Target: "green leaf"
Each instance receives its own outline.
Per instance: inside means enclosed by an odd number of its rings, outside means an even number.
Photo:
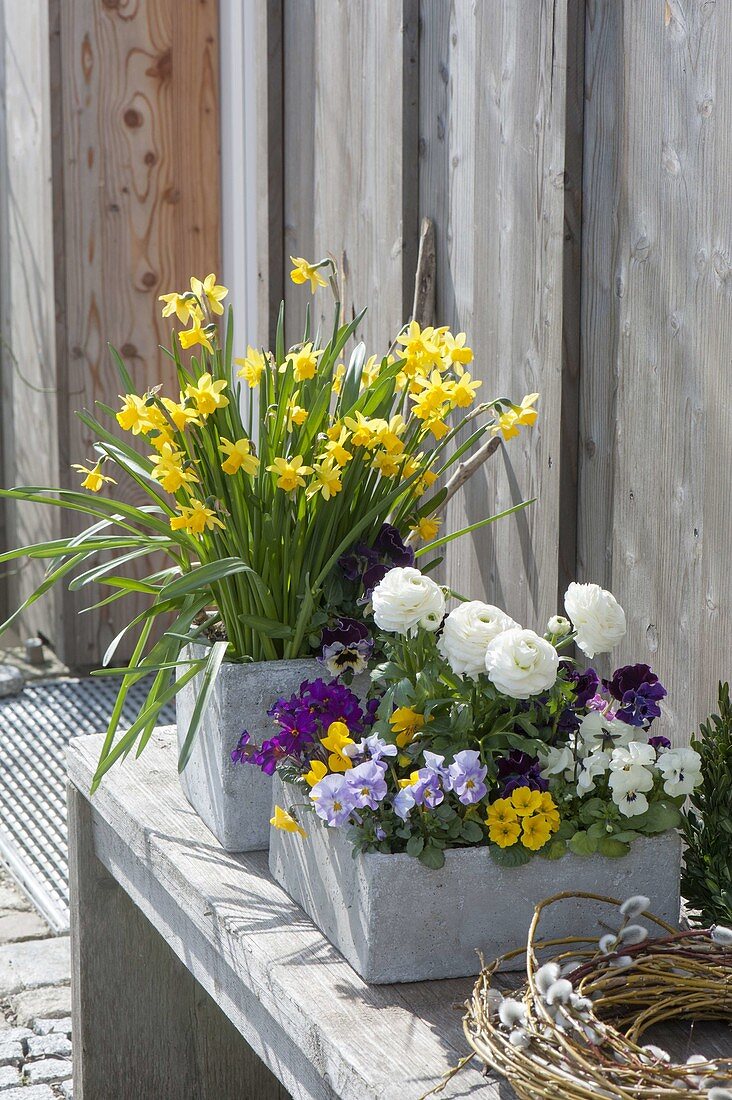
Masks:
[[[424,838],[420,835],[412,835],[407,843],[406,848],[407,854],[415,858],[419,857],[424,847]]]
[[[430,869],[439,870],[444,866],[445,858],[443,850],[432,843],[428,843],[423,849],[419,855],[420,862]]]
[[[562,858],[567,852],[567,845],[566,841],[559,839],[554,836],[549,843],[545,845],[540,849],[539,854],[542,857],[552,861]]]
[[[192,569],[164,585],[160,592],[161,599],[173,599],[192,592],[201,592],[212,584],[237,573],[254,572],[248,564],[239,558],[225,558],[219,561],[206,564]]]
[[[588,856],[594,854],[597,850],[597,841],[589,836],[586,831],[578,831],[569,839],[568,844],[570,851],[577,855],[584,856]]]
[[[212,647],[205,666],[201,686],[198,694],[185,740],[179,756],[178,771],[182,772],[188,763],[200,722],[213,692],[218,673],[225,656],[228,645],[228,641],[217,641]]]
[[[628,854],[630,850],[630,845],[610,836],[605,836],[598,841],[598,851],[600,855],[612,858],[619,858]]]
[[[294,633],[294,629],[282,623],[260,616],[241,613],[238,617],[241,622],[252,629],[272,638],[290,638]]]
[[[477,821],[471,820],[464,820],[462,827],[462,835],[464,839],[471,843],[478,843],[484,838],[484,831],[482,827]]]
[[[470,534],[475,531],[522,510],[535,502],[536,498],[521,502],[510,508],[453,532],[422,547],[415,551],[415,557],[420,557],[424,554],[435,550],[466,534]]]
[[[673,803],[665,801],[652,802],[639,820],[633,820],[639,829],[641,820],[643,833],[656,834],[678,827],[681,821],[681,815],[679,809]]]
[[[517,842],[511,846],[502,848],[496,845],[491,845],[489,850],[492,858],[498,865],[506,868],[523,866],[531,861],[531,853]]]

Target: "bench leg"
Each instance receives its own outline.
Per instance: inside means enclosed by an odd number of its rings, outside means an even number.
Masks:
[[[287,1100],[290,1096],[95,856],[92,811],[88,801],[71,783],[68,788],[74,1089],[75,1100],[274,1100]]]

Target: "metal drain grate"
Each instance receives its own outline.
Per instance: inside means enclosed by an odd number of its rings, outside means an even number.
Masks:
[[[68,679],[33,683],[26,686],[21,695],[0,700],[0,853],[14,875],[56,931],[68,929],[68,875],[65,791],[66,779],[65,750],[70,737],[102,732],[107,726],[116,698],[118,680],[96,679]],[[129,726],[138,714],[149,685],[143,680],[129,688],[121,727]],[[160,713],[160,724],[175,723],[175,706],[171,704]]]

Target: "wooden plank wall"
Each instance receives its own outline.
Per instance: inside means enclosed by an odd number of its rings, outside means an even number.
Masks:
[[[728,182],[732,151],[732,28],[725,6],[696,1],[633,5],[613,0],[588,2],[586,71],[581,423],[578,551],[581,571],[611,586],[628,612],[629,630],[620,657],[651,661],[669,689],[668,710],[676,738],[681,742],[715,704],[717,680],[731,675],[729,630],[732,602],[729,562],[732,527],[729,466],[732,450],[729,335],[732,330],[732,196]]]

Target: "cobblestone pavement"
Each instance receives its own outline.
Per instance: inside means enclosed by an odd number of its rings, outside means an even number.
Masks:
[[[70,1100],[73,1096],[71,1056],[71,1018],[69,937],[51,937],[48,927],[0,866],[0,1100]]]

